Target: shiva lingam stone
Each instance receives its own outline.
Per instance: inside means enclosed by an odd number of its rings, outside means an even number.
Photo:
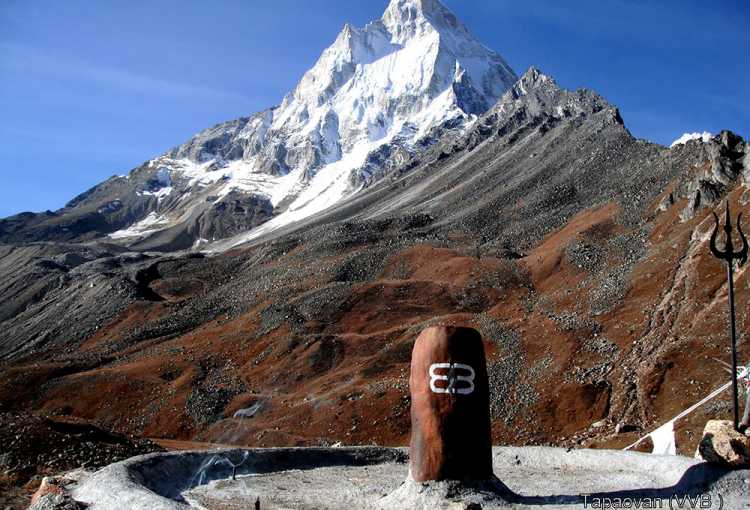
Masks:
[[[426,329],[417,338],[412,354],[410,379],[411,413],[410,476],[417,482],[452,480],[477,481],[493,479],[491,428],[489,409],[489,389],[484,348],[481,336],[476,330],[464,327],[437,326]]]

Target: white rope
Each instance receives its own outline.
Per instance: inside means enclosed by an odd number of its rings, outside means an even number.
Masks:
[[[624,450],[628,450],[640,444],[641,442],[655,433],[662,430],[667,426],[686,416],[692,412],[717,396],[727,389],[732,385],[732,380],[730,382],[722,386],[700,401],[682,412],[657,429],[642,437],[635,442],[624,449]],[[738,367],[741,368],[740,372],[737,376],[738,380],[748,377],[749,369],[745,367]]]

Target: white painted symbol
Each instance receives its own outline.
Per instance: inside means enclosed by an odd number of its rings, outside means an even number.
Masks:
[[[456,394],[467,395],[473,393],[475,387],[474,383],[475,375],[474,369],[469,365],[457,363],[436,363],[431,365],[429,370],[430,380],[430,388],[433,393],[442,394]],[[446,381],[447,385],[441,388],[437,385],[437,381]],[[444,374],[437,373],[438,370],[447,370],[448,372]],[[462,385],[459,387],[458,383],[468,383],[468,385]],[[459,370],[465,373],[462,375],[457,373]]]

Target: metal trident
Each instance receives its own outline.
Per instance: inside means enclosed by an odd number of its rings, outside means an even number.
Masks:
[[[729,292],[731,345],[732,349],[732,370],[734,375],[732,379],[734,420],[733,421],[735,430],[739,430],[739,408],[737,378],[737,360],[735,314],[733,273],[735,260],[739,261],[741,267],[748,259],[748,242],[741,228],[741,212],[737,217],[737,229],[743,244],[741,251],[735,252],[732,240],[732,228],[729,204],[727,200],[725,223],[723,228],[726,235],[725,251],[719,251],[716,243],[719,229],[719,217],[714,212],[715,227],[710,240],[710,250],[714,256],[725,261],[727,266],[727,276]]]

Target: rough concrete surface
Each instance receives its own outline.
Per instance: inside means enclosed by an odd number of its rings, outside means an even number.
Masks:
[[[200,508],[222,510],[252,508],[258,499],[263,509],[412,509],[469,508],[471,503],[480,504],[482,509],[505,508],[539,508],[564,509],[595,508],[598,501],[621,499],[645,504],[663,502],[663,508],[669,508],[669,498],[689,496],[711,502],[709,508],[742,509],[750,500],[750,470],[729,470],[682,456],[657,456],[639,453],[605,450],[569,450],[545,447],[498,447],[493,449],[493,463],[497,479],[469,486],[451,482],[421,483],[408,480],[407,454],[403,449],[365,447],[361,448],[333,448],[222,450],[146,455],[108,466],[82,482],[72,493],[77,500],[90,504],[92,509],[173,509]],[[237,471],[237,480],[232,480],[229,464],[214,462],[218,456],[239,459],[246,456],[247,460]]]

